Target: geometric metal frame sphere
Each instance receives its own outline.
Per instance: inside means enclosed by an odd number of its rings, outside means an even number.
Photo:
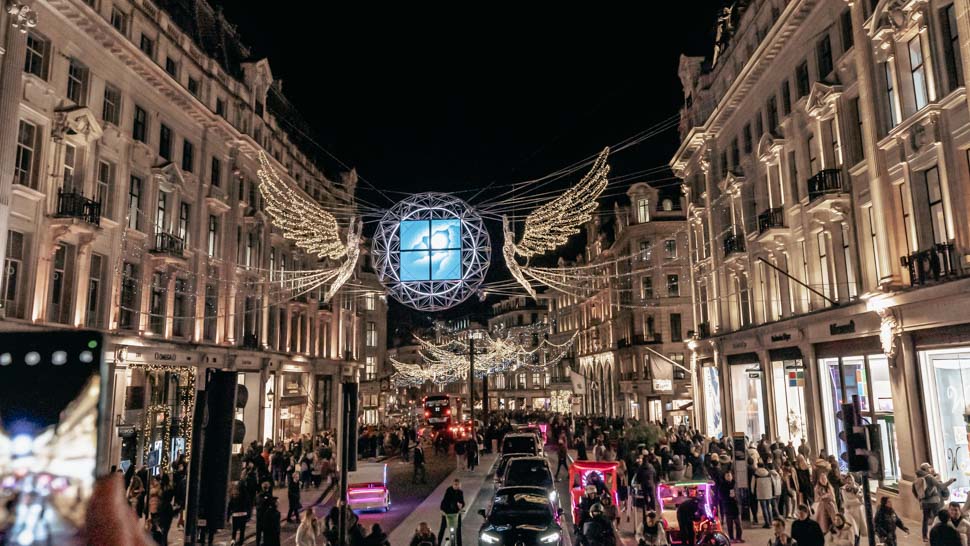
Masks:
[[[379,280],[393,298],[403,304],[419,311],[442,311],[458,305],[475,293],[484,280],[490,263],[491,251],[490,238],[481,218],[475,210],[461,199],[449,194],[427,192],[414,195],[397,203],[384,214],[374,236],[372,249]],[[457,219],[460,223],[460,251],[461,275],[459,279],[439,280],[401,280],[401,265],[401,222],[427,220],[446,220]],[[429,260],[434,251],[429,248]]]

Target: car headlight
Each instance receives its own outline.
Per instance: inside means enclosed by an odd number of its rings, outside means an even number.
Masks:
[[[483,532],[480,536],[481,541],[485,543],[492,544],[497,544],[501,542],[501,538],[494,534],[487,532]]]
[[[551,491],[549,494],[549,499],[551,503],[555,503],[558,496],[556,491]]]
[[[549,533],[540,537],[540,543],[547,544],[555,543],[559,541],[561,537],[560,533],[557,531]]]

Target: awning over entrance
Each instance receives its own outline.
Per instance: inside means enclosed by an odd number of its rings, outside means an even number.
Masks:
[[[751,352],[747,353],[743,353],[734,355],[727,355],[727,363],[732,366],[737,365],[760,364],[760,361],[757,354],[758,353]]]
[[[786,348],[769,349],[769,357],[772,362],[780,361],[799,360],[803,358],[801,351],[798,347],[784,347]]]

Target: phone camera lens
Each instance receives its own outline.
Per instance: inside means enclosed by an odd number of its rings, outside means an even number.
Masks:
[[[12,355],[9,353],[2,353],[4,354],[0,354],[0,366],[7,366],[11,364],[12,362]]]
[[[52,365],[59,366],[65,364],[67,361],[67,351],[55,351],[52,355]]]
[[[33,351],[25,354],[25,363],[29,366],[34,366],[40,362],[40,355],[37,351]]]
[[[92,352],[86,350],[81,352],[79,356],[79,360],[83,363],[91,363],[94,358]]]

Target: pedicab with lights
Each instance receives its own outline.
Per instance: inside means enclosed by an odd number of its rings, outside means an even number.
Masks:
[[[387,484],[387,463],[376,463],[358,462],[356,470],[349,473],[348,480],[347,501],[350,508],[356,511],[370,511],[377,510],[390,511],[391,501]]]
[[[611,496],[614,506],[619,506],[619,499],[617,491],[617,473],[618,463],[614,461],[596,461],[576,460],[569,468],[569,483],[573,523],[580,521],[580,502],[584,494],[587,485],[595,485],[602,481],[602,486]]]
[[[657,495],[658,513],[665,528],[670,543],[683,544],[677,513],[678,507],[691,498],[697,498],[700,506],[698,517],[694,521],[695,543],[699,545],[708,545],[717,546],[731,544],[729,539],[722,530],[713,496],[715,486],[712,481],[693,481],[661,482],[657,487]]]

